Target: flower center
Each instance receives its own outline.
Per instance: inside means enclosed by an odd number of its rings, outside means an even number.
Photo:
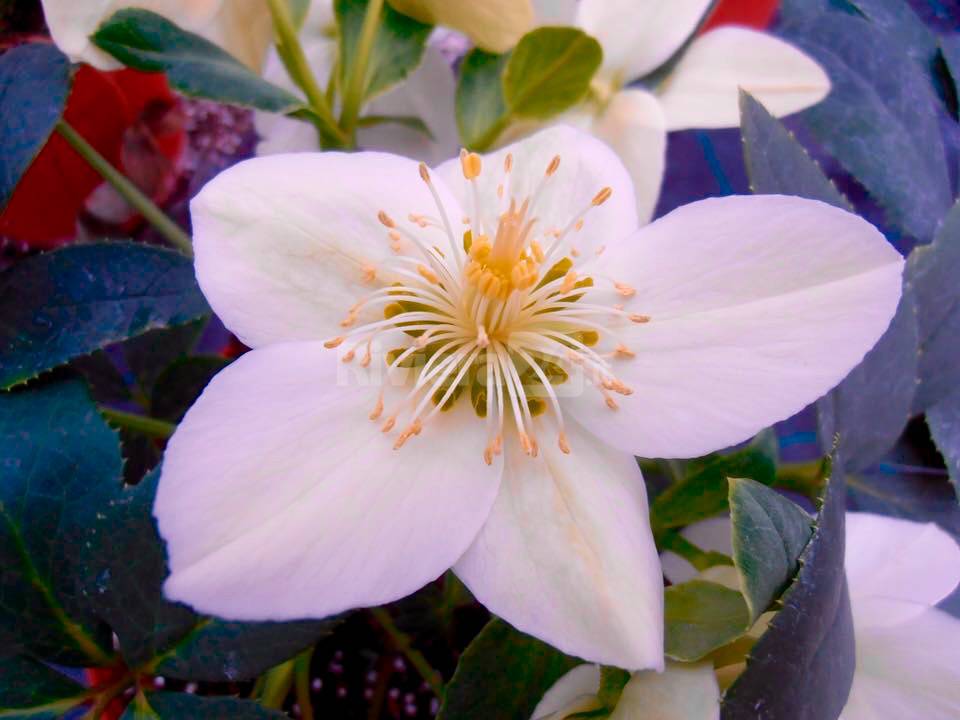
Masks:
[[[622,305],[591,301],[612,289],[625,302],[636,294],[632,287],[589,271],[589,257],[584,257],[569,241],[582,228],[590,211],[605,203],[613,193],[609,187],[600,189],[588,204],[556,227],[546,225],[535,215],[541,193],[560,167],[560,156],[555,156],[545,169],[539,184],[528,197],[516,198],[510,191],[513,155],[505,156],[495,214],[482,214],[477,181],[483,169],[480,155],[461,152],[461,168],[472,195],[473,215],[462,219],[466,229],[458,238],[425,164],[420,166],[420,177],[432,194],[439,217],[411,213],[403,226],[382,210],[378,215],[394,255],[380,267],[363,266],[363,281],[382,285],[350,308],[341,324],[347,332],[324,343],[331,350],[346,343],[342,361],[371,365],[373,341],[384,332],[407,339],[386,354],[387,375],[407,373],[405,395],[395,405],[387,406],[383,390],[369,417],[388,435],[396,431],[394,447],[399,449],[440,412],[448,411],[463,399],[486,424],[488,437],[484,457],[488,465],[502,450],[505,427],[511,423],[526,454],[536,457],[539,447],[534,418],[550,411],[556,416],[559,449],[569,454],[561,401],[564,385],[577,394],[587,386],[599,392],[611,412],[618,408],[615,396],[633,393],[614,373],[613,366],[635,356],[619,337],[618,330],[632,323],[647,323],[650,317],[628,312]],[[423,237],[425,228],[440,228],[447,237],[449,248],[432,247]],[[358,325],[358,318],[374,309],[383,318]],[[483,217],[496,217],[496,227],[485,227]]]

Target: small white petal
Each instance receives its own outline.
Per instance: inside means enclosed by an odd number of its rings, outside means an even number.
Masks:
[[[391,152],[435,165],[456,155],[459,148],[454,106],[456,82],[452,69],[438,47],[428,46],[421,64],[404,82],[371,102],[364,114],[418,118],[423,120],[433,137],[428,136],[422,132],[396,123],[389,123],[363,128],[358,131],[358,143],[364,148]]]
[[[856,604],[860,598],[876,598],[907,601],[932,606],[952,593],[960,580],[960,547],[952,537],[933,523],[920,523],[867,513],[846,513],[846,570],[852,602]]]
[[[166,451],[154,512],[167,547],[171,574],[164,587],[168,597],[204,612],[232,619],[273,620],[326,616],[354,607],[382,604],[405,596],[445,572],[466,549],[484,521],[497,493],[501,467],[483,464],[484,427],[465,402],[426,427],[399,450],[393,450],[393,439],[367,418],[375,403],[378,387],[360,385],[352,371],[319,343],[289,343],[250,351],[214,378],[179,426]]]
[[[572,712],[571,708],[576,705],[594,699],[600,687],[600,667],[594,664],[582,664],[572,669],[562,676],[544,695],[531,716],[531,720],[538,720],[566,710],[568,714]]]
[[[642,225],[652,220],[659,197],[666,164],[667,134],[663,112],[657,98],[649,92],[637,89],[628,89],[615,94],[600,116],[594,120],[592,131],[598,137],[608,143],[626,167],[633,182],[639,220]]]
[[[944,612],[930,608],[906,622],[894,626],[863,628],[858,626],[856,632],[857,665],[847,705],[841,713],[840,720],[954,720],[960,716],[960,621]]]
[[[578,0],[533,0],[536,22],[538,26],[548,25],[559,26],[571,26],[576,24]]]
[[[604,52],[603,73],[622,82],[629,82],[650,73],[671,57],[683,44],[692,33],[711,4],[711,0],[673,0],[666,2],[659,0],[581,0],[578,15],[578,25],[599,40]]]
[[[624,689],[618,705],[610,716],[610,720],[718,720],[720,716],[719,688],[713,667],[710,663],[695,664],[668,663],[663,673],[647,671],[634,674]]]
[[[601,206],[590,208],[581,231],[570,233],[568,244],[586,253],[602,245],[626,238],[638,225],[633,185],[626,168],[611,148],[590,134],[566,125],[555,125],[483,157],[483,170],[477,181],[484,232],[492,237],[496,230],[499,215],[508,207],[511,196],[521,203],[539,188],[538,199],[532,207],[531,214],[539,219],[535,235],[556,229],[561,230],[588,207],[601,188],[610,187],[613,195]],[[439,166],[436,170],[460,201],[465,214],[472,217],[474,209],[469,183],[464,179],[459,159],[454,159]],[[546,170],[557,155],[560,159],[559,167],[551,177],[545,177]],[[512,171],[505,180],[504,163],[508,153],[513,159]],[[498,197],[497,188],[503,184],[503,198]]]
[[[436,206],[413,161],[388,154],[327,152],[268,156],[245,161],[226,170],[205,186],[191,204],[198,281],[208,301],[230,330],[251,348],[280,341],[326,339],[343,333],[340,323],[354,303],[391,280],[382,271],[383,260],[393,256],[387,230],[377,218],[382,209],[399,225],[415,230],[425,243],[449,249],[447,234],[436,228],[419,229],[406,218],[411,213],[436,214]],[[460,215],[459,205],[438,180],[434,181],[451,218]],[[412,241],[403,240],[405,252],[414,253]],[[380,271],[373,281],[367,280],[369,270]]]
[[[669,129],[738,127],[740,122],[738,98],[740,88],[752,94],[776,117],[788,115],[816,104],[826,97],[831,87],[829,77],[817,62],[790,44],[771,35],[746,28],[727,26],[709,32],[694,41],[665,81],[659,93]]]
[[[258,72],[262,69],[273,38],[273,26],[268,4],[262,0],[221,0],[219,11],[210,21],[198,28],[196,32],[222,48],[235,58],[254,71]]]
[[[572,454],[562,455],[550,433],[540,435],[540,457],[532,459],[523,454],[513,432],[506,443],[504,476],[501,491],[488,520],[475,541],[454,569],[482,604],[520,630],[537,637],[567,653],[591,661],[632,669],[663,667],[662,576],[649,524],[645,487],[635,458],[604,446],[578,427],[567,427]]]
[[[697,522],[684,528],[680,533],[683,537],[705,552],[718,552],[732,557],[732,549],[731,526],[729,516],[711,518]],[[664,575],[672,584],[678,584],[692,579],[701,574],[688,561],[672,552],[668,551],[661,555],[661,559]]]
[[[597,392],[564,399],[587,428],[618,448],[644,457],[695,457],[741,442],[765,427],[794,414],[839,383],[885,331],[900,299],[903,260],[874,227],[855,215],[819,202],[784,196],[738,196],[700,201],[683,207],[642,229],[628,241],[614,244],[599,259],[598,272],[636,288],[636,295],[627,302],[626,311],[652,317],[647,324],[624,323],[620,339],[637,354],[635,358],[615,360],[613,371],[635,393],[618,400],[620,410],[610,411]]]

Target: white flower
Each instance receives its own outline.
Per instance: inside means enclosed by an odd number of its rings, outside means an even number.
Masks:
[[[932,523],[924,524],[866,513],[847,513],[845,563],[856,642],[856,665],[851,691],[839,720],[954,720],[960,716],[960,620],[936,608],[938,603],[952,593],[960,582],[960,548],[952,537]],[[684,530],[683,535],[703,549],[730,553],[730,526],[727,518],[717,518],[696,524]],[[664,574],[676,583],[691,579],[697,573],[690,565],[671,552],[663,557]],[[714,713],[683,716],[691,720],[712,720]],[[642,720],[647,716],[638,714],[629,716]],[[572,698],[572,690],[564,694],[564,699]]]
[[[456,83],[453,71],[439,48],[428,44],[421,63],[404,82],[372,100],[365,105],[367,115],[420,118],[429,130],[432,138],[420,130],[396,122],[358,128],[357,135],[358,144],[363,148],[381,150],[436,164],[452,156],[457,150],[457,130],[453,119]],[[300,41],[311,70],[320,83],[325,84],[330,78],[337,61],[336,21],[331,0],[312,0],[309,13],[300,32]],[[295,152],[315,152],[320,150],[317,130],[312,124],[275,114],[257,111],[255,115],[255,125],[260,138],[256,152],[261,155]],[[263,74],[268,81],[299,94],[299,90],[290,78],[277,53],[274,49],[268,57]]]
[[[387,0],[395,9],[426,23],[445,26],[464,33],[480,47],[492,52],[504,52],[513,47],[523,34],[533,27],[534,13],[530,0],[484,0],[480,3],[473,0]]]
[[[776,116],[788,115],[820,102],[830,92],[830,79],[816,62],[791,45],[771,35],[746,28],[724,26],[695,37],[656,88],[625,87],[655,70],[681,49],[712,4],[710,0],[580,0],[538,0],[535,4],[542,23],[578,26],[601,42],[604,58],[589,99],[559,120],[588,130],[609,144],[618,154],[633,178],[641,221],[653,217],[664,173],[667,131],[691,128],[722,128],[739,126],[738,88],[749,91]]]
[[[435,168],[381,153],[280,155],[254,159],[230,168],[207,185],[192,203],[198,281],[225,324],[253,349],[217,376],[183,420],[167,449],[154,512],[169,552],[168,596],[210,613],[239,620],[318,617],[402,598],[451,568],[493,613],[575,656],[632,669],[662,666],[662,582],[641,475],[633,456],[692,457],[735,443],[797,411],[839,382],[884,331],[900,298],[902,259],[873,227],[856,216],[817,202],[782,196],[730,197],[691,204],[640,230],[629,175],[603,143],[572,128],[555,127],[484,158],[469,154]]]
[[[267,3],[261,0],[41,0],[46,21],[55,44],[74,62],[85,62],[103,70],[118,69],[121,65],[94,45],[89,38],[101,24],[118,11],[127,8],[141,8],[160,14],[186,30],[200,35],[217,44],[252,69],[259,71],[272,37],[272,24]]]

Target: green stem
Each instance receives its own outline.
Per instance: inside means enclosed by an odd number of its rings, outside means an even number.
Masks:
[[[426,659],[417,649],[413,647],[410,638],[397,627],[387,610],[381,607],[370,608],[372,615],[391,639],[397,650],[401,652],[414,667],[423,679],[431,688],[435,695],[439,698],[443,697],[444,687],[438,672],[432,667]]]
[[[290,660],[269,670],[264,677],[264,683],[260,697],[260,703],[265,707],[271,709],[281,709],[293,685],[294,677],[294,660]]]
[[[365,92],[371,52],[379,26],[380,18],[383,8],[384,0],[369,0],[362,26],[353,67],[343,97],[343,105],[340,125],[352,140],[354,136],[356,127]]]
[[[670,530],[660,536],[658,546],[661,551],[672,551],[689,562],[699,571],[703,571],[711,567],[719,565],[733,566],[733,562],[730,557],[724,554],[712,551],[705,551],[685,538],[677,530]]]
[[[90,164],[117,192],[121,197],[135,209],[174,246],[188,256],[192,256],[192,245],[190,237],[128,179],[114,167],[72,127],[61,119],[55,127],[60,134],[80,156]]]
[[[152,437],[165,439],[170,437],[176,429],[176,425],[165,421],[145,416],[104,407],[100,407],[100,411],[108,423]]]
[[[314,648],[310,647],[295,658],[294,664],[296,698],[300,709],[300,717],[304,720],[314,720],[314,712],[311,699],[310,678],[311,661],[314,653]]]
[[[348,142],[348,135],[338,126],[325,96],[317,82],[304,52],[286,0],[267,0],[272,17],[277,39],[277,50],[291,78],[305,94],[311,109],[320,122],[325,132],[336,139],[342,146]]]

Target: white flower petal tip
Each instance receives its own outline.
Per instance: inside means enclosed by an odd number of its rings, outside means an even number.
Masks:
[[[738,127],[740,121],[738,100],[740,88],[751,93],[775,116],[785,116],[817,104],[828,95],[831,87],[829,77],[819,64],[794,46],[769,34],[744,28],[729,26],[710,31],[693,42],[665,82],[659,93],[669,129]]]
[[[377,402],[378,387],[360,387],[343,374],[343,364],[319,342],[276,345],[247,353],[216,377],[188,413],[169,443],[153,511],[166,544],[171,574],[164,586],[166,596],[203,612],[235,620],[279,620],[328,616],[351,608],[378,605],[408,595],[447,570],[474,539],[497,495],[501,465],[498,460],[490,468],[480,460],[486,440],[482,426],[462,403],[438,423],[426,424],[419,436],[397,451],[370,415]]]
[[[660,566],[651,534],[643,480],[634,458],[603,447],[578,428],[567,428],[573,453],[565,457],[556,447],[543,446],[541,456],[533,461],[524,455],[515,441],[507,444],[502,490],[481,533],[454,569],[482,604],[522,631],[538,637],[569,654],[594,662],[632,669],[663,668],[662,580]]]
[[[735,196],[692,203],[640,230],[630,241],[616,244],[600,258],[600,271],[635,291],[626,308],[651,320],[640,324],[626,324],[619,336],[634,357],[616,365],[619,379],[634,392],[618,401],[618,412],[613,412],[588,394],[570,399],[571,409],[585,426],[616,447],[643,457],[695,457],[744,441],[763,428],[791,416],[838,384],[882,336],[893,316],[901,294],[903,260],[876,229],[858,216],[819,202],[784,196]]]
[[[575,667],[563,675],[545,694],[534,710],[530,720],[544,720],[555,717],[562,718],[574,713],[582,711],[581,706],[593,704],[600,687],[601,677],[599,665],[591,664],[583,664]]]
[[[867,513],[851,513],[846,514],[846,570],[852,602],[856,605],[860,600],[872,598],[933,606],[952,593],[960,582],[960,546],[950,535],[933,523],[920,523]]]
[[[411,16],[423,22],[446,26],[464,33],[480,47],[500,54],[510,49],[533,26],[534,12],[531,0],[485,0],[481,2],[452,2],[448,0],[389,0],[390,4],[398,11]]]
[[[720,720],[720,694],[716,676],[712,664],[706,663],[693,665],[674,663],[668,663],[663,673],[643,672],[634,674],[625,687],[616,707],[609,720]]]

